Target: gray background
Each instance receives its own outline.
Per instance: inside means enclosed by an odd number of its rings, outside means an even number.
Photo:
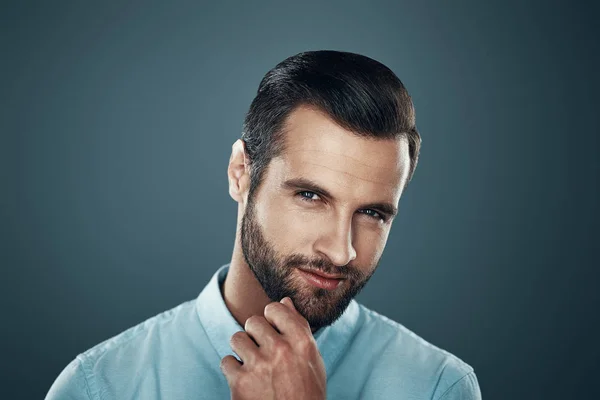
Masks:
[[[2,285],[1,398],[42,398],[62,368],[80,352],[141,321],[196,296],[217,268],[231,259],[237,207],[227,192],[226,168],[232,143],[239,137],[242,121],[262,76],[280,60],[304,50],[333,49],[362,53],[383,62],[396,72],[413,96],[423,143],[420,165],[404,196],[379,269],[358,299],[470,363],[476,369],[485,399],[553,399],[590,398],[599,395],[592,383],[598,376],[598,216],[599,192],[598,11],[590,2],[474,1],[423,2],[392,1],[303,2],[146,2],[142,3],[30,2],[3,3],[1,15],[1,138],[0,144]]]

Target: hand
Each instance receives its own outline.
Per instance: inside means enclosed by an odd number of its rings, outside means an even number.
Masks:
[[[264,316],[252,316],[246,321],[244,331],[237,332],[231,337],[230,344],[235,353],[241,358],[242,364],[231,354],[221,359],[221,369],[226,378],[231,391],[231,400],[269,399],[273,400],[288,399],[326,399],[326,374],[325,367],[308,323],[295,308],[290,298],[286,297],[280,303],[274,302],[267,305],[264,310]]]

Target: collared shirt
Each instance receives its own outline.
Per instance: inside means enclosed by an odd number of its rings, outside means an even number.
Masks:
[[[196,299],[189,301],[149,319],[99,344],[76,357],[58,376],[47,395],[46,400],[87,399],[91,400],[162,399],[230,399],[230,392],[227,382],[220,369],[221,359],[227,355],[235,355],[228,342],[234,333],[243,329],[233,317],[226,306],[220,289],[230,266],[225,263],[215,274]],[[369,309],[353,300],[339,319],[332,324],[317,331],[314,336],[326,368],[328,399],[402,399],[469,400],[482,398],[473,368],[455,356],[427,342],[403,326]]]

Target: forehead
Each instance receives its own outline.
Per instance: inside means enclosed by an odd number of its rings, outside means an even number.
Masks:
[[[282,180],[300,176],[314,180],[326,186],[331,190],[345,190],[351,196],[373,198],[376,194],[379,199],[385,198],[389,201],[398,201],[404,183],[407,178],[410,163],[406,139],[377,139],[360,137],[339,126],[324,113],[315,109],[303,106],[296,109],[287,117],[285,128],[285,153],[271,162]]]

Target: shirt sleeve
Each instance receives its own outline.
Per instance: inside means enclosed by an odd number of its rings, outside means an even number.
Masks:
[[[92,400],[87,383],[87,381],[79,359],[76,359],[66,366],[56,379],[46,395],[45,400]]]
[[[439,400],[481,400],[482,398],[477,378],[474,372],[472,371],[464,376],[446,390],[439,398]]]

